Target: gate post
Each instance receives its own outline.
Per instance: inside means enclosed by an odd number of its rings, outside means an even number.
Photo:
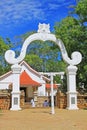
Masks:
[[[20,105],[20,76],[21,70],[21,66],[17,64],[15,64],[11,66],[12,71],[13,75],[12,77],[13,83],[13,87],[11,95],[12,94],[11,108],[10,110],[21,110]]]
[[[67,68],[67,72],[66,70],[67,76],[67,109],[70,110],[74,110],[78,109],[77,104],[77,97],[76,84],[76,77],[77,67],[72,65],[69,65]]]

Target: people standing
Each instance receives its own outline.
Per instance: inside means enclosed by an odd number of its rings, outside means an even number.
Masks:
[[[34,99],[31,99],[31,103],[32,107],[35,107],[35,104]]]
[[[49,105],[48,101],[46,99],[43,104],[44,107],[48,107]]]

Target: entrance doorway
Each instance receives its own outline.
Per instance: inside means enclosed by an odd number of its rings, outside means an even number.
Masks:
[[[20,87],[20,90],[23,90],[25,94],[25,102],[30,102],[33,97],[34,97],[33,90],[32,86],[27,86],[29,87]]]

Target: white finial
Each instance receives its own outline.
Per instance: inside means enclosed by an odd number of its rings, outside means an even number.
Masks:
[[[38,31],[36,32],[41,33],[50,33],[50,25],[48,24],[42,23],[44,24],[39,23],[38,27]]]

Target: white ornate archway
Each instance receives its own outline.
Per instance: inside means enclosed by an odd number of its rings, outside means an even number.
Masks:
[[[51,33],[50,32],[50,28],[49,24],[39,24],[37,33],[30,35],[25,41],[22,47],[20,54],[16,59],[15,54],[15,52],[11,50],[6,51],[5,56],[6,61],[10,64],[12,64],[11,70],[12,69],[14,75],[13,76],[14,79],[13,82],[12,101],[12,105],[11,110],[18,110],[22,109],[20,107],[20,98],[19,81],[19,76],[21,71],[21,67],[17,64],[20,63],[25,57],[27,48],[31,42],[35,41],[36,40],[40,40],[45,41],[49,40],[55,42],[58,46],[59,47],[62,54],[63,60],[68,64],[70,65],[67,68],[67,72],[66,70],[67,76],[67,109],[78,109],[77,106],[77,100],[76,83],[76,73],[77,69],[76,65],[80,63],[82,59],[82,57],[79,51],[78,53],[77,51],[72,53],[71,58],[71,59],[69,58],[65,47],[63,43],[60,39],[57,39],[55,35]]]

